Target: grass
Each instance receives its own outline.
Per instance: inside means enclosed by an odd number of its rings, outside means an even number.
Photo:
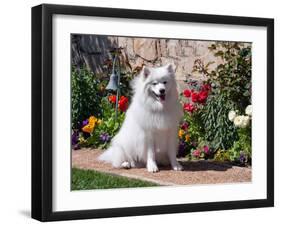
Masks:
[[[118,176],[106,173],[102,173],[97,171],[91,170],[83,170],[75,168],[72,168],[72,180],[71,189],[74,190],[81,190],[98,189],[119,188],[145,187],[158,186],[160,185],[154,183],[140,180],[136,179],[132,179],[121,176]]]

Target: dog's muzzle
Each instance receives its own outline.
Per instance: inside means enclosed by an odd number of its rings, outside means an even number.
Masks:
[[[156,99],[162,102],[165,101],[166,96],[165,91],[160,93],[161,94],[157,94],[153,91],[154,96],[155,94]]]

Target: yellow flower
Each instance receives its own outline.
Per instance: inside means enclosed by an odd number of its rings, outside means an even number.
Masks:
[[[181,137],[183,136],[185,131],[182,129],[181,128],[178,132],[178,133],[179,138],[183,138]]]
[[[190,141],[190,135],[187,134],[185,137],[185,141],[188,142]]]
[[[91,133],[93,130],[95,126],[95,124],[91,125],[89,124],[91,123],[88,124],[82,128],[82,131],[87,133]]]
[[[88,125],[90,125],[94,127],[94,126],[98,119],[94,116],[90,116],[89,118],[89,122]]]
[[[94,129],[96,124],[100,124],[101,122],[101,120],[99,120],[94,116],[90,116],[88,120],[88,124],[83,127],[82,130],[84,132],[88,133],[92,133],[92,132]]]
[[[101,119],[98,119],[96,123],[99,125],[103,122],[102,121]]]

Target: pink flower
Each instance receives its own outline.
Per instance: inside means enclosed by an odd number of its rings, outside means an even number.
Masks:
[[[199,158],[201,153],[200,150],[196,149],[198,150],[194,150],[192,153],[193,156]]]
[[[204,153],[208,155],[210,152],[210,150],[208,146],[206,145],[203,147]]]

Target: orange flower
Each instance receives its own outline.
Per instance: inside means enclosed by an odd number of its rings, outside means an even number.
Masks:
[[[96,117],[92,116],[90,116],[89,119],[89,123],[88,124],[92,126],[96,125],[95,124],[98,120]]]
[[[116,103],[116,95],[110,95],[108,98],[108,100],[112,103]]]
[[[94,116],[90,116],[88,120],[88,124],[86,125],[82,128],[82,131],[88,133],[92,133],[93,129],[94,129],[96,124],[98,121],[98,119]]]
[[[179,139],[180,137],[181,139],[184,134],[184,130],[180,129],[178,132]]]
[[[82,129],[83,132],[90,133],[93,131],[94,127],[95,126],[92,126],[88,124],[89,125],[84,126]]]

